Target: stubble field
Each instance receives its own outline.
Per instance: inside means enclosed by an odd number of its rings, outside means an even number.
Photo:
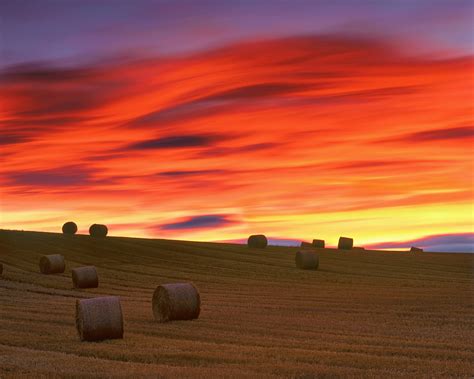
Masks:
[[[472,377],[474,373],[474,254],[366,252],[343,252],[331,249],[318,249],[321,265],[317,271],[297,270],[293,257],[298,248],[272,247],[261,250],[240,245],[111,237],[96,239],[83,235],[71,236],[49,233],[0,231],[0,260],[4,265],[4,273],[0,280],[0,378],[23,376],[116,377],[292,377],[297,378],[330,377]],[[121,297],[125,323],[124,339],[92,343],[80,342],[75,327],[75,299],[115,294]],[[192,281],[201,292],[201,314],[198,320],[157,324],[152,316],[151,300],[154,289],[161,283]],[[70,269],[82,265],[96,265],[101,283],[98,289],[76,290],[72,288]],[[41,275],[38,269],[39,256],[57,253],[66,256],[67,268],[63,275]]]

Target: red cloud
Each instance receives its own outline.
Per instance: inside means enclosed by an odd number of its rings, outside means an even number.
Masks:
[[[381,41],[360,40],[341,36],[295,38],[240,44],[184,57],[152,59],[67,69],[32,65],[11,68],[0,75],[0,95],[5,101],[0,114],[2,129],[2,196],[10,216],[22,209],[34,210],[48,204],[51,214],[61,214],[64,209],[87,210],[117,218],[116,223],[126,224],[127,214],[137,214],[133,224],[149,225],[155,214],[166,213],[168,219],[177,219],[183,214],[203,214],[240,213],[243,227],[256,217],[292,214],[303,221],[308,214],[409,206],[416,213],[419,205],[470,202],[472,197],[471,164],[472,124],[472,57],[448,60],[412,58],[399,54]],[[229,234],[214,239],[234,239],[237,235]],[[83,190],[78,201],[78,185]],[[262,227],[272,229],[272,221]],[[62,173],[61,167],[73,168]]]

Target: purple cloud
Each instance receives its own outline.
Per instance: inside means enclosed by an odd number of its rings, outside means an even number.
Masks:
[[[172,136],[155,139],[146,140],[131,144],[125,147],[126,150],[152,150],[163,149],[178,148],[197,147],[206,146],[212,144],[212,142],[216,140],[216,136],[206,135],[178,135],[176,136]]]
[[[250,152],[254,152],[267,150],[278,147],[283,145],[283,143],[258,143],[256,144],[251,144],[242,146],[230,147],[210,147],[204,150],[197,153],[196,155],[199,159],[201,157],[208,158],[206,157],[222,156]]]
[[[388,242],[365,246],[374,249],[393,249],[408,248],[412,246],[420,247],[427,251],[442,252],[465,252],[474,253],[474,233],[461,233],[457,234],[446,234],[426,236],[418,239],[400,242]]]
[[[238,87],[209,96],[203,99],[202,101],[226,101],[259,98],[266,98],[275,96],[284,95],[307,90],[311,88],[309,84],[289,83],[263,83],[252,85]]]
[[[228,110],[227,106],[225,109],[222,105],[212,104],[201,99],[191,101],[171,106],[170,107],[141,116],[128,123],[129,126],[134,127],[154,127],[158,125],[176,122],[182,122],[199,117],[208,116],[218,112]]]
[[[228,170],[211,169],[207,170],[182,170],[166,171],[158,173],[157,175],[165,177],[182,177],[197,176],[220,175],[228,174],[231,172]]]
[[[10,173],[7,176],[12,185],[23,186],[43,187],[46,186],[62,187],[67,186],[82,186],[88,184],[92,181],[92,170],[74,166],[68,166],[47,170],[29,171]]]
[[[301,242],[301,240],[294,239],[274,238],[270,237],[269,239],[268,237],[268,243],[269,245],[278,246],[300,246]]]
[[[230,225],[235,223],[235,221],[231,219],[229,215],[203,215],[197,216],[190,217],[182,221],[160,225],[157,230],[164,230],[169,231],[178,230],[201,229],[213,228],[217,228]]]
[[[272,246],[281,246],[296,247],[300,246],[300,245],[302,241],[298,239],[279,238],[267,237],[268,241],[268,244]],[[218,241],[216,242],[228,243],[247,244],[247,238],[243,238],[239,239],[227,240],[222,241]]]
[[[283,95],[289,95],[293,93],[307,90],[311,87],[306,84],[290,83],[275,83],[272,82],[268,83],[262,83],[253,85],[236,87],[228,90],[219,92],[188,101],[181,102],[167,108],[141,116],[128,123],[130,127],[153,127],[162,124],[168,124],[172,122],[180,122],[201,117],[207,117],[213,114],[228,112],[235,106],[245,104],[250,100],[254,101],[263,100]]]
[[[16,82],[20,83],[25,82],[43,82],[48,84],[56,82],[66,82],[68,83],[73,80],[79,80],[90,77],[94,73],[93,70],[85,68],[73,68],[53,67],[47,64],[41,63],[27,63],[25,64],[12,65],[0,72],[0,81],[7,82]]]
[[[473,138],[474,136],[474,126],[463,126],[461,127],[457,127],[440,129],[428,130],[423,131],[404,135],[380,141],[378,142],[397,142],[401,141],[412,142],[427,142],[436,141],[451,140]]]
[[[30,140],[27,136],[15,133],[7,133],[0,135],[0,146],[3,145],[9,145],[22,143],[27,142]]]
[[[20,65],[10,66],[0,71],[0,84],[7,97],[10,93],[20,97],[23,101],[9,109],[10,123],[24,125],[27,119],[30,124],[37,125],[48,124],[66,118],[77,120],[83,118],[83,112],[103,105],[117,96],[118,91],[126,88],[129,83],[122,77],[113,77],[111,68],[99,65],[80,65],[74,68],[61,67],[50,63],[30,63]]]
[[[406,138],[410,140],[423,141],[432,141],[452,139],[458,139],[469,138],[474,137],[474,127],[470,126],[463,126],[465,127],[445,128],[447,129],[432,130],[424,131],[412,134]]]

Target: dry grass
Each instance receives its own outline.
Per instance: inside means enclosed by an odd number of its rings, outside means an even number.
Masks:
[[[297,270],[294,261],[296,248],[268,247],[262,250],[237,245],[120,238],[93,239],[88,236],[22,232],[0,232],[0,260],[5,266],[4,276],[0,280],[0,378],[22,376],[53,376],[218,377],[472,377],[474,370],[473,254],[394,253],[366,251],[360,252],[317,249],[320,263],[318,271]],[[120,296],[124,315],[125,338],[97,343],[81,343],[77,335],[74,316],[76,299],[109,295]],[[151,304],[152,295],[157,285],[171,282],[194,282],[202,295],[200,319],[160,324],[154,321]],[[46,253],[61,253],[72,266],[95,264],[101,274],[101,287],[84,291],[71,288],[70,271],[52,277],[38,273],[38,258]]]

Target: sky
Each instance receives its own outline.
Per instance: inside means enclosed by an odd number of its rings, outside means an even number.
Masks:
[[[0,3],[0,228],[59,232],[64,221],[74,220],[84,234],[92,223],[107,223],[110,235],[212,241],[242,241],[255,232],[266,234],[274,244],[321,238],[333,246],[341,235],[353,237],[357,246],[402,249],[415,245],[431,251],[473,251],[473,92],[474,4],[470,1],[162,1],[59,1],[5,0]]]

